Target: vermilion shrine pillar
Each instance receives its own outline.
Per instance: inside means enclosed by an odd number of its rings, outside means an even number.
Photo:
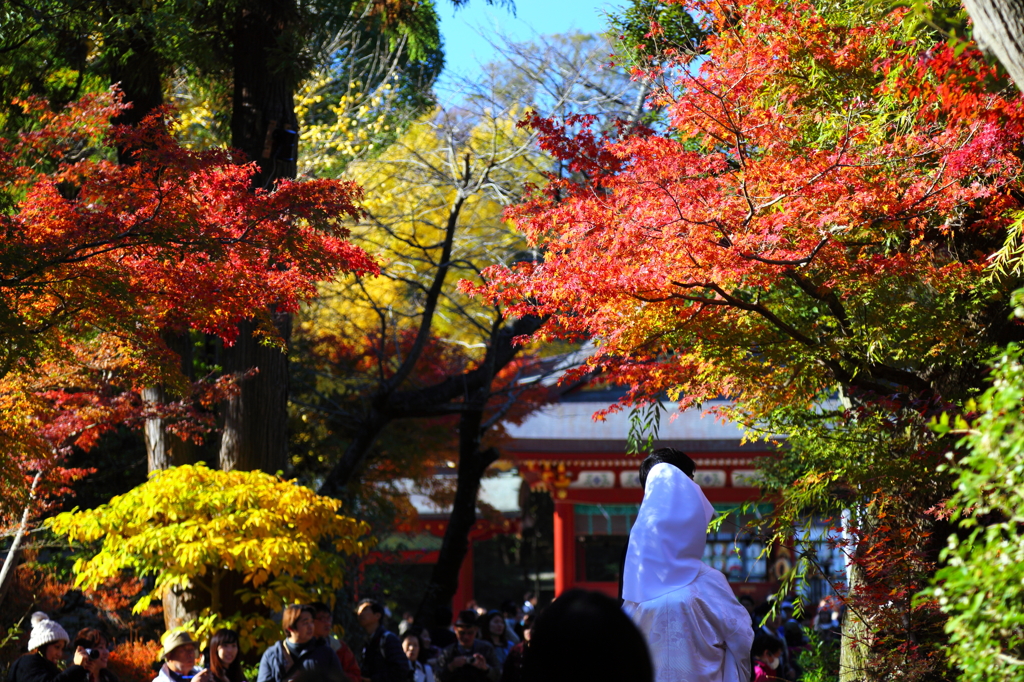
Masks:
[[[474,598],[474,545],[472,540],[470,540],[465,557],[460,568],[458,583],[458,587],[452,601],[452,608],[453,612],[456,616],[462,610],[466,608],[466,604]]]
[[[576,581],[576,543],[574,521],[574,506],[573,502],[556,501],[554,507],[554,551],[555,593],[556,597],[564,591],[573,587]]]

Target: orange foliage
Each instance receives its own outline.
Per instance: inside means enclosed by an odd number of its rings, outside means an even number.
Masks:
[[[159,643],[154,641],[130,641],[119,645],[110,653],[108,669],[116,675],[121,682],[150,682],[155,676],[155,668],[160,656],[161,647]]]
[[[137,614],[132,613],[133,606],[138,602],[144,587],[142,582],[133,576],[123,573],[118,579],[109,580],[98,590],[86,590],[85,594],[89,602],[98,609],[100,619],[107,623],[109,631],[127,633],[128,638],[133,640],[142,635],[155,634],[163,627],[162,606],[152,606]]]
[[[31,626],[30,617],[33,612],[38,610],[53,615],[62,605],[65,594],[71,589],[70,585],[59,581],[50,573],[37,571],[29,562],[16,568],[8,591],[0,607],[0,628],[7,629],[17,626],[21,634],[6,645],[0,649],[0,660],[11,660],[25,652]]]

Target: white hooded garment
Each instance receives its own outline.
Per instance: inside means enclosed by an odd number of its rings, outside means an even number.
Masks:
[[[748,682],[750,678],[750,650],[753,638],[751,621],[746,609],[739,604],[723,574],[701,563],[709,524],[714,512],[699,486],[675,466],[661,462],[652,468],[647,478],[643,502],[630,534],[623,574],[623,609],[646,636],[655,669],[656,682]]]

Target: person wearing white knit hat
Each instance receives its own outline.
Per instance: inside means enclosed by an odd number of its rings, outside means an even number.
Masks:
[[[7,682],[86,682],[96,667],[96,661],[90,657],[84,647],[77,647],[74,656],[74,663],[61,672],[57,664],[63,659],[65,647],[69,641],[68,634],[60,624],[52,620],[43,612],[37,612],[32,615],[32,629],[28,645],[29,653],[16,660],[8,673]]]

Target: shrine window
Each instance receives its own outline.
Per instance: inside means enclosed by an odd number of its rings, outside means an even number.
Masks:
[[[574,508],[576,582],[617,582],[623,547],[628,539],[629,531],[636,519],[640,505],[576,504]],[[715,505],[716,512],[729,512],[728,516],[714,532],[710,532],[702,559],[706,564],[723,572],[733,583],[762,582],[778,579],[774,573],[785,568],[785,559],[776,551],[769,556],[764,553],[764,542],[749,530],[748,524],[755,516],[769,513],[772,507],[762,504],[755,510],[740,514],[738,505]]]

